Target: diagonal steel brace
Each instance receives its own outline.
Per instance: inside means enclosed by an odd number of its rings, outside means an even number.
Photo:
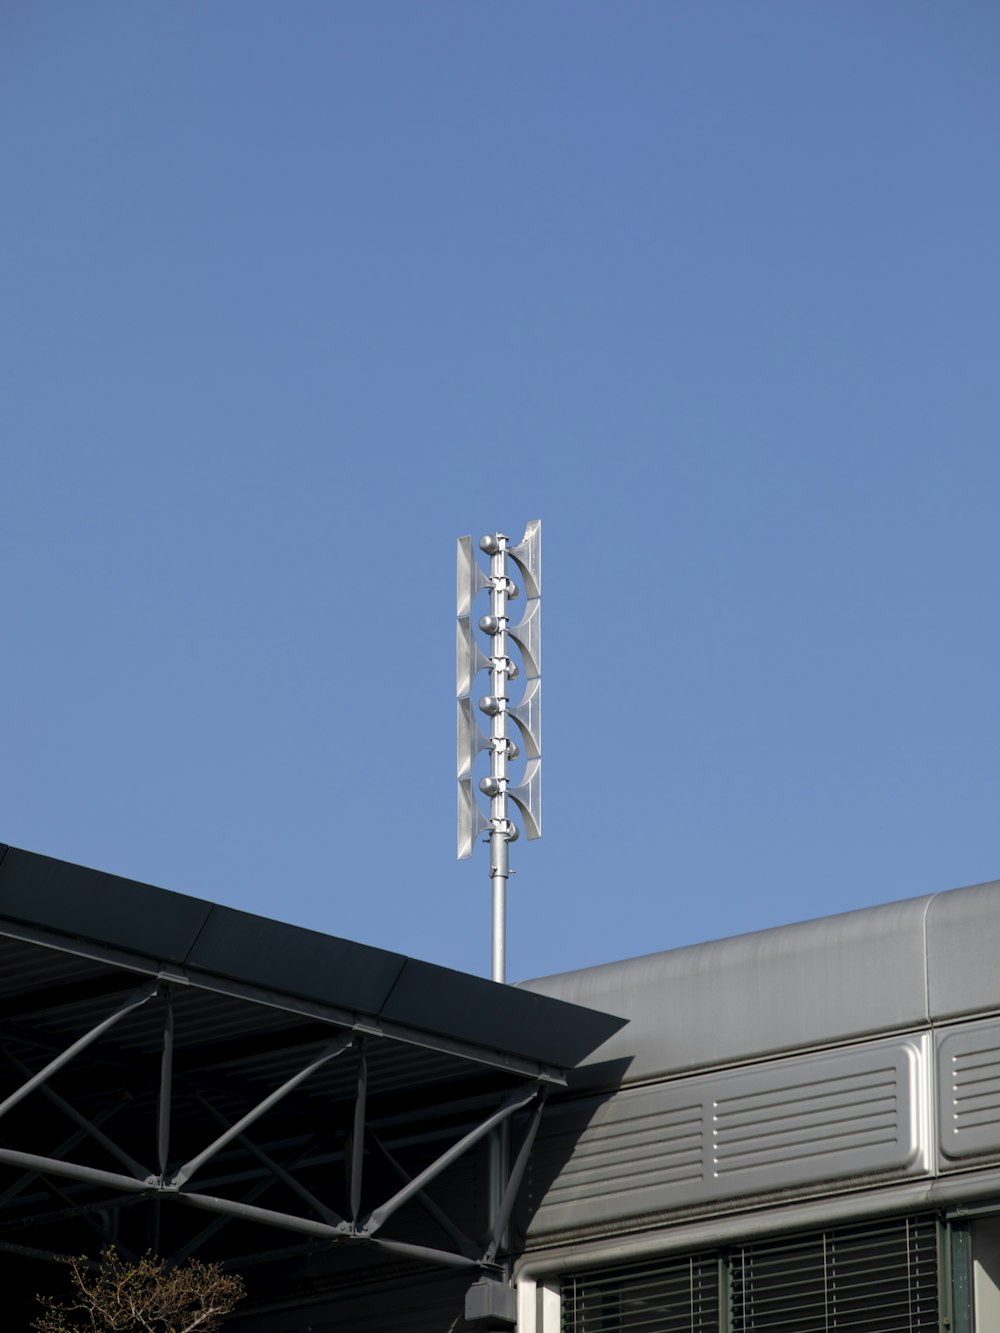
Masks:
[[[538,1094],[538,1085],[511,1093],[498,1109],[446,1151],[388,1200],[373,1211],[365,1221],[361,1229],[364,1235],[371,1236],[383,1225],[385,1221],[428,1183],[437,1177],[458,1158],[493,1129],[535,1098]]]
[[[475,1259],[479,1254],[479,1247],[467,1236],[454,1223],[424,1190],[420,1190],[415,1197],[416,1201],[454,1242],[462,1254],[471,1259]],[[367,1131],[368,1139],[400,1179],[406,1184],[414,1178],[389,1151],[370,1127]]]
[[[306,1079],[316,1070],[352,1045],[354,1034],[348,1033],[332,1042],[306,1066],[269,1095],[201,1152],[182,1166],[168,1182],[161,1182],[157,1177],[150,1178],[146,1183],[153,1185],[164,1183],[173,1189],[178,1189],[209,1160],[278,1102]]]
[[[245,1135],[239,1134],[236,1139],[244,1148],[272,1173],[275,1178],[283,1183],[312,1208],[331,1226],[346,1226],[344,1219],[318,1199],[287,1170]],[[195,1093],[195,1099],[210,1116],[223,1128],[229,1128],[229,1121],[199,1093]]]
[[[183,1262],[193,1254],[215,1234],[233,1220],[232,1214],[218,1214],[215,1219],[181,1247],[173,1252],[171,1261],[176,1265]],[[251,1204],[275,1184],[275,1176],[269,1176],[259,1181],[246,1192],[240,1202],[246,1204]],[[288,1164],[288,1168],[294,1169],[309,1157],[314,1150],[314,1142],[311,1138]]]
[[[157,984],[145,985],[131,995],[110,1015],[77,1040],[0,1104],[0,1118],[71,1060],[78,1053],[94,1042],[108,1029],[128,1013],[145,1003],[157,993]]]
[[[507,1185],[494,1218],[489,1241],[483,1256],[483,1263],[493,1263],[511,1213],[516,1197],[526,1170],[530,1154],[540,1123],[548,1090],[542,1087],[539,1100],[509,1176]]]
[[[9,1203],[34,1181],[41,1178],[41,1172],[29,1171],[10,1186],[0,1197],[0,1211],[6,1208]],[[82,1128],[71,1135],[49,1153],[50,1159],[58,1160],[87,1138],[87,1133]],[[133,1100],[130,1094],[126,1093],[115,1102],[104,1107],[94,1118],[94,1123],[99,1125]]]
[[[137,1179],[144,1180],[149,1170],[140,1164],[98,1128],[97,1124],[86,1117],[64,1098],[43,1083],[38,1090],[79,1126],[84,1133],[102,1146],[134,1175]],[[21,1074],[30,1074],[30,1070],[25,1066],[11,1053],[7,1052],[8,1059]]]

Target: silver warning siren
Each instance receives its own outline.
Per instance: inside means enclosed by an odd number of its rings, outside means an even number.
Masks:
[[[478,546],[490,558],[489,574],[485,573],[474,553],[471,536],[458,538],[456,661],[458,813],[458,859],[470,857],[479,833],[489,832],[491,882],[493,893],[493,980],[505,981],[505,921],[508,845],[520,835],[509,814],[508,798],[518,807],[528,840],[541,836],[541,693],[540,666],[541,523],[533,519],[519,544],[511,547],[503,532],[482,536]],[[482,811],[473,789],[473,766],[480,751],[490,752],[490,772],[477,784],[490,803],[489,816]],[[508,603],[518,597],[519,589],[508,573],[509,561],[517,568],[526,598],[524,614],[517,625],[509,624]],[[476,595],[486,589],[490,596],[489,613],[478,618],[477,627],[487,640],[488,652],[483,652],[474,634],[472,618]],[[521,782],[509,785],[509,763],[522,752],[508,730],[508,718],[516,724],[526,762]],[[477,673],[489,671],[489,692],[478,699],[477,707],[490,721],[485,733],[475,717],[472,696]],[[524,674],[520,700],[512,704],[507,685]],[[512,643],[517,649],[522,667],[508,654]]]

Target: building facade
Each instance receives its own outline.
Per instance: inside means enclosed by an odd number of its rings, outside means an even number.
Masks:
[[[521,1333],[687,1333],[696,1330],[891,1333],[983,1333],[1000,1328],[1000,975],[995,964],[1000,937],[1000,885],[991,883],[528,982],[538,992],[620,1014],[630,1021],[570,1075],[570,1088],[550,1103],[527,1181],[517,1274]]]
[[[5,1279],[5,1326],[29,1328],[32,1294],[66,1283],[64,1256],[118,1249],[218,1261],[246,1275],[249,1297],[227,1324],[235,1333],[451,1333],[487,1328],[559,1333],[997,1333],[1000,1316],[1000,883],[987,884],[505,986],[21,851],[0,847],[0,1263]]]

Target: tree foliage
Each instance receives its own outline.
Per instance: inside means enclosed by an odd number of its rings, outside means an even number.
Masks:
[[[73,1294],[63,1298],[39,1297],[43,1311],[31,1326],[35,1333],[212,1333],[245,1293],[241,1277],[224,1272],[220,1265],[192,1260],[171,1269],[163,1259],[150,1252],[135,1262],[123,1260],[112,1248],[102,1252],[100,1265],[93,1269],[82,1260],[70,1261]]]

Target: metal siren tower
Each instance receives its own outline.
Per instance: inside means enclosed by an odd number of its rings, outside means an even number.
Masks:
[[[488,831],[492,893],[492,979],[504,983],[506,968],[506,889],[509,845],[520,833],[510,816],[509,800],[519,808],[528,840],[541,836],[541,705],[540,652],[541,521],[529,522],[522,541],[513,547],[501,532],[481,537],[479,547],[489,557],[490,569],[486,575],[474,554],[471,536],[458,538],[456,662],[458,811],[458,859],[470,858],[478,834]],[[479,789],[490,801],[490,816],[484,815],[473,790],[473,767],[480,751],[489,751],[490,773],[479,780]],[[474,716],[472,696],[475,677],[482,669],[490,672],[490,691],[478,699],[478,708],[490,721],[487,735]],[[524,613],[518,624],[511,626],[507,604],[518,596],[518,587],[508,573],[510,562],[518,569],[526,598]],[[478,618],[478,628],[488,641],[488,653],[483,652],[473,632],[472,615],[475,598],[482,589],[490,593],[490,610]],[[511,704],[507,686],[522,673],[510,653],[511,642],[518,648],[525,681],[519,702]],[[517,725],[525,760],[520,780],[513,786],[509,767],[522,753],[509,731],[509,719]]]

